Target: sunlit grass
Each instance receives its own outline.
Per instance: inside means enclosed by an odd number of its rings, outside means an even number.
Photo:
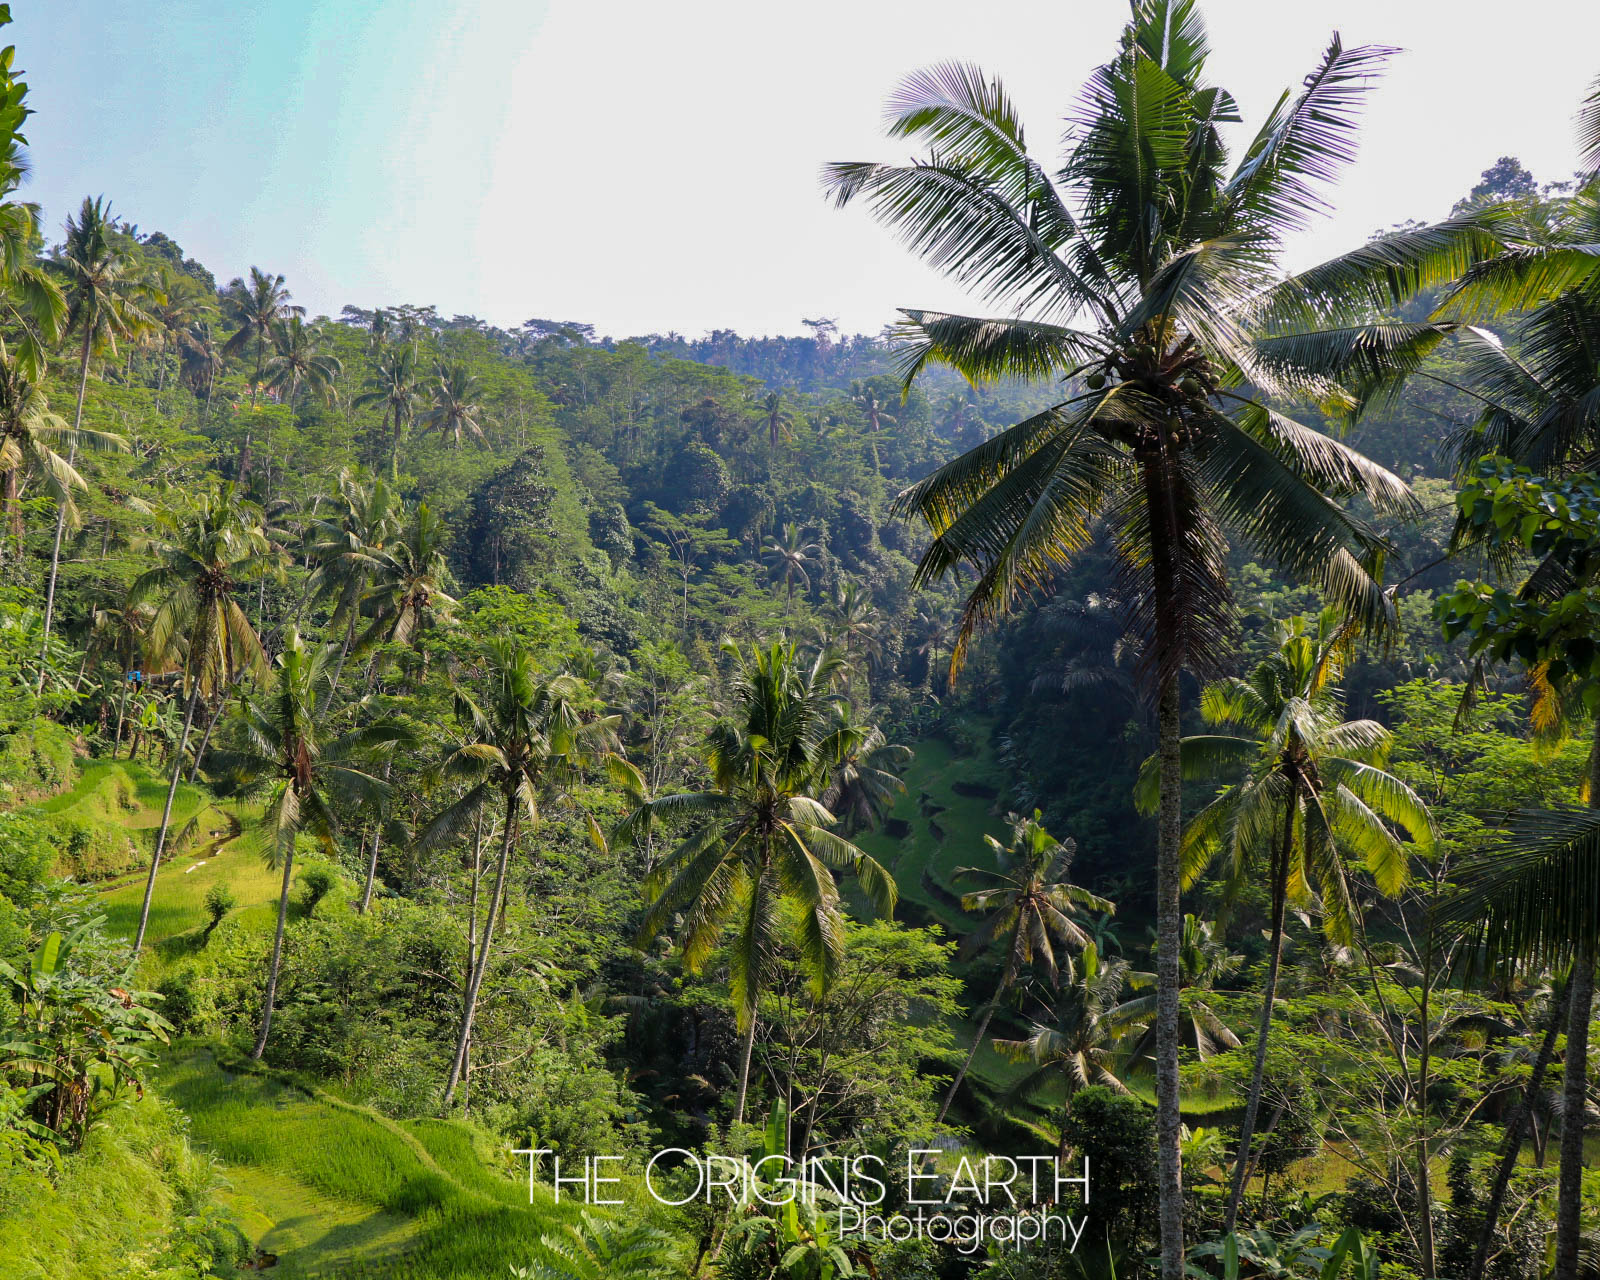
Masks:
[[[541,1186],[529,1205],[526,1184],[499,1178],[480,1164],[469,1131],[445,1121],[419,1121],[403,1127],[369,1110],[303,1089],[274,1074],[245,1069],[246,1063],[226,1058],[219,1064],[209,1049],[189,1047],[164,1069],[159,1087],[191,1117],[193,1138],[228,1166],[242,1208],[273,1224],[258,1243],[279,1256],[279,1277],[394,1277],[398,1280],[458,1280],[503,1274],[509,1265],[531,1259],[537,1239],[577,1215],[578,1205],[556,1205]]]

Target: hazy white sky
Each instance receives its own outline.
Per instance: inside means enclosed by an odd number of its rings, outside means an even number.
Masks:
[[[280,272],[312,313],[401,302],[429,303],[510,326],[533,316],[589,321],[611,335],[724,327],[748,333],[801,333],[801,316],[835,316],[846,331],[876,331],[899,306],[962,307],[962,296],[857,209],[837,213],[821,196],[817,171],[826,160],[901,157],[879,132],[883,99],[903,73],[930,62],[961,57],[1002,76],[1029,124],[1030,148],[1048,164],[1057,156],[1061,124],[1087,71],[1108,55],[1128,9],[1122,0],[807,0],[280,0],[14,0],[10,38],[32,87],[33,198],[43,202],[52,233],[84,193],[104,194],[143,230],[163,229],[225,280],[253,265]],[[1214,0],[1205,7],[1215,48],[1210,75],[1240,99],[1249,129],[1313,67],[1330,34],[1404,48],[1371,99],[1362,155],[1336,195],[1337,213],[1297,243],[1295,257],[1309,263],[1403,218],[1440,216],[1500,154],[1517,154],[1541,180],[1568,176],[1575,162],[1571,114],[1600,69],[1600,2],[1527,0],[1513,7],[1474,0]]]

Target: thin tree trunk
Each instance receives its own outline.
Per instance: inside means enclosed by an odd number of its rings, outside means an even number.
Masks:
[[[744,1119],[750,1070],[753,1053],[753,1045],[757,1027],[758,1013],[753,1008],[749,1014],[749,1022],[744,1035],[741,1051],[740,1074],[736,1102],[734,1124],[742,1124]]]
[[[1178,1074],[1181,904],[1179,854],[1181,833],[1180,683],[1175,672],[1163,678],[1159,702],[1160,809],[1157,878],[1157,983],[1156,1068],[1159,1208],[1162,1280],[1183,1280],[1185,1266],[1181,1153],[1181,1106]]]
[[[369,908],[375,880],[375,872],[381,844],[382,824],[381,812],[374,830],[371,852],[367,868],[363,893],[359,909],[360,914],[365,914]],[[392,755],[384,762],[383,780],[386,785],[391,777]]]
[[[1431,1277],[1437,1275],[1432,1209],[1430,1151],[1428,1124],[1431,1056],[1431,986],[1434,974],[1434,930],[1430,907],[1430,916],[1425,947],[1420,1003],[1421,1032],[1419,1048],[1418,1079],[1418,1121],[1419,1127],[1417,1169],[1419,1243],[1423,1275]]]
[[[468,944],[465,962],[463,1001],[467,999],[473,968],[473,959],[477,942],[477,916],[481,885],[482,825],[482,810],[480,806],[475,822],[471,886],[468,925]],[[464,1058],[461,1084],[463,1117],[467,1114],[470,1106],[471,1046],[469,1034],[466,1054]]]
[[[176,791],[178,787],[185,749],[199,698],[199,682],[197,678],[189,697],[183,726],[177,749],[173,754],[172,769],[160,826],[145,889],[134,947],[136,955],[140,949],[147,931],[148,919],[157,874],[166,843]]]
[[[467,994],[458,1041],[442,1104],[447,1111],[454,1100],[455,1090],[463,1070],[477,1004],[486,970],[493,937],[496,911],[502,898],[510,854],[515,835],[515,800],[509,796],[506,801],[505,825],[492,899],[480,942],[478,956]]]
[[[218,700],[217,705],[208,718],[204,732],[195,754],[187,780],[191,784],[195,783],[215,727],[219,721],[231,694],[231,686],[228,686]]]
[[[126,707],[128,698],[130,681],[128,673],[125,669],[122,673],[122,688],[119,702],[117,724],[112,755],[113,760],[117,759],[124,728]]]
[[[1594,987],[1594,951],[1586,941],[1578,950],[1569,984],[1569,1011],[1563,1087],[1562,1128],[1559,1150],[1558,1197],[1554,1280],[1577,1280],[1579,1269],[1579,1247],[1581,1236],[1581,1184],[1584,1167],[1584,1128],[1587,1093],[1587,1046]]]
[[[327,710],[331,705],[340,683],[344,666],[354,638],[356,610],[360,607],[360,590],[358,589],[348,617],[345,637],[342,644],[338,661],[322,709]]]
[[[251,1054],[252,1059],[259,1061],[262,1057],[268,1040],[274,1009],[277,982],[279,975],[286,918],[291,886],[294,850],[292,840],[285,851],[283,873],[272,954],[265,993],[260,1033]]]
[[[1287,870],[1292,839],[1295,806],[1292,800],[1288,805],[1280,844],[1274,855],[1272,891],[1272,932],[1267,973],[1257,1031],[1250,1087],[1240,1132],[1233,1181],[1223,1227],[1224,1235],[1233,1231],[1251,1166],[1251,1146],[1263,1088],[1265,1063],[1280,967],[1286,902]]]
[[[947,1092],[935,1123],[942,1124],[964,1079],[968,1073],[982,1043],[996,1007],[1010,981],[1004,981],[986,1010],[975,1033],[973,1043],[961,1067]]]
[[[1577,1280],[1581,1229],[1581,1184],[1584,1167],[1584,1127],[1587,1096],[1587,1047],[1594,989],[1595,952],[1589,939],[1579,940],[1569,984],[1569,1015],[1563,1086],[1562,1133],[1560,1142],[1554,1280]],[[1600,717],[1596,717],[1589,762],[1589,806],[1600,810]]]
[[[52,626],[61,550],[68,507],[63,503],[58,505],[58,514],[54,536],[43,623],[43,634],[40,653],[40,673],[36,694],[42,694],[48,669],[47,662],[48,647]],[[75,465],[78,439],[85,400],[93,324],[86,323],[80,351],[80,373],[72,436],[69,442],[68,466]]]
[[[1560,999],[1552,999],[1546,1031],[1520,1102],[1506,1126],[1504,1145],[1495,1180],[1485,1209],[1485,1213],[1468,1280],[1482,1280],[1498,1221],[1522,1145],[1523,1135],[1554,1054],[1555,1044],[1564,1020],[1569,994],[1564,990]]]

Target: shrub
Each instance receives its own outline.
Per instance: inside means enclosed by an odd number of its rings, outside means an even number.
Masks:
[[[205,929],[205,935],[208,939],[222,919],[237,905],[236,897],[228,884],[219,881],[211,886],[205,895],[204,904],[209,919]]]
[[[335,888],[339,881],[339,875],[335,868],[323,862],[308,862],[301,867],[298,879],[304,890],[304,905],[307,915],[314,913],[316,906]]]
[[[49,719],[41,717],[25,723],[13,733],[0,736],[0,803],[20,803],[51,797],[71,787],[77,778],[72,736],[64,727]]]
[[[30,907],[57,857],[49,830],[42,821],[29,815],[14,813],[0,813],[0,894],[20,908]]]

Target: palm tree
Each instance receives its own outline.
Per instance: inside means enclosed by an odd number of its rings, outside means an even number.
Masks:
[[[871,451],[874,475],[882,475],[879,441],[883,436],[882,423],[886,421],[892,423],[897,421],[884,407],[876,392],[868,383],[857,381],[850,384],[849,395],[851,401],[867,417],[868,427],[867,441]]]
[[[263,378],[265,355],[277,326],[287,319],[304,315],[304,307],[290,304],[291,293],[282,274],[271,275],[251,266],[248,279],[236,278],[227,287],[226,300],[237,328],[224,345],[221,352],[229,358],[236,358],[254,344],[254,370],[251,380],[251,403],[254,407]],[[240,470],[247,469],[247,457]]]
[[[436,431],[460,450],[464,436],[482,444],[488,444],[479,419],[483,408],[475,401],[479,391],[478,380],[462,361],[438,367],[432,390],[433,404],[421,422],[424,431]]]
[[[1209,46],[1194,0],[1140,0],[1115,57],[1092,74],[1073,119],[1059,182],[1026,152],[1021,124],[1002,85],[969,65],[943,65],[911,75],[890,102],[892,136],[922,138],[933,155],[915,164],[835,163],[825,177],[839,205],[864,199],[919,252],[1002,311],[990,318],[907,310],[902,365],[908,381],[930,363],[948,364],[979,384],[1006,376],[1063,382],[1061,399],[904,491],[898,506],[925,519],[934,538],[916,576],[921,585],[969,567],[975,575],[953,660],[958,664],[974,629],[1044,586],[1104,528],[1124,573],[1129,620],[1157,706],[1162,766],[1157,872],[1159,1006],[1157,1078],[1163,1280],[1178,1280],[1183,1266],[1178,1048],[1179,846],[1181,835],[1179,677],[1185,669],[1209,676],[1231,655],[1225,531],[1239,535],[1295,575],[1316,580],[1365,626],[1386,623],[1391,611],[1371,571],[1381,542],[1333,500],[1360,495],[1383,514],[1413,510],[1414,500],[1401,480],[1342,445],[1270,408],[1247,391],[1331,401],[1342,377],[1369,395],[1444,339],[1440,327],[1381,321],[1377,308],[1444,281],[1497,246],[1484,212],[1374,240],[1348,255],[1286,279],[1277,272],[1284,240],[1321,207],[1318,187],[1351,157],[1360,98],[1387,49],[1345,49],[1336,37],[1299,96],[1286,95],[1232,169],[1217,124],[1238,117],[1230,96],[1201,82]]]
[[[792,605],[794,580],[798,578],[807,590],[811,586],[807,568],[815,564],[822,550],[818,543],[805,541],[799,526],[793,523],[786,523],[782,530],[782,538],[770,540],[763,552],[763,558],[772,562],[775,570],[783,575],[788,601]]]
[[[767,426],[770,446],[775,451],[781,439],[790,436],[794,422],[794,414],[787,408],[781,391],[770,391],[760,402],[761,410]]]
[[[1064,1113],[1070,1112],[1073,1098],[1080,1088],[1098,1084],[1122,1093],[1129,1092],[1116,1071],[1119,1041],[1146,1025],[1118,1000],[1129,974],[1126,961],[1102,958],[1094,944],[1087,941],[1075,962],[1069,956],[1065,974],[1049,988],[1045,1004],[1022,1040],[995,1040],[995,1048],[1016,1061],[1032,1063],[1033,1069],[1013,1085],[1010,1093],[1019,1098],[1028,1098],[1056,1079],[1065,1092]],[[1060,1156],[1066,1155],[1066,1135],[1063,1131]]]
[[[167,262],[158,263],[152,299],[147,309],[153,322],[157,339],[157,380],[155,390],[156,413],[161,413],[161,396],[165,385],[169,350],[176,345],[182,359],[197,340],[196,328],[213,311],[213,302],[208,293],[193,276]]]
[[[1181,1004],[1180,1039],[1202,1061],[1223,1049],[1237,1048],[1241,1043],[1206,996],[1223,990],[1219,985],[1235,974],[1245,958],[1231,952],[1215,935],[1215,925],[1186,913],[1181,933],[1180,970],[1184,998]],[[1121,1003],[1122,1012],[1135,1018],[1154,1020],[1155,1004],[1154,996],[1135,996]],[[1137,1063],[1154,1057],[1154,1040],[1149,1026],[1127,1049],[1129,1062]],[[1154,974],[1131,971],[1127,974],[1129,985],[1136,989],[1154,987]],[[1230,996],[1243,993],[1229,990]]]
[[[1585,1163],[1584,1118],[1587,1106],[1588,1040],[1591,1028],[1596,956],[1600,954],[1600,807],[1524,811],[1514,816],[1508,840],[1461,863],[1455,875],[1458,893],[1436,913],[1442,927],[1466,933],[1492,955],[1505,957],[1534,972],[1571,963],[1567,991],[1567,1030],[1562,1097],[1563,1125],[1557,1193],[1554,1275],[1560,1280],[1576,1280],[1581,1229],[1581,1186]],[[1600,804],[1600,766],[1591,761],[1590,806]]]
[[[198,702],[220,695],[241,672],[266,673],[266,663],[259,639],[233,594],[237,585],[276,568],[276,557],[260,527],[259,513],[239,498],[232,482],[223,482],[214,492],[202,493],[189,511],[162,511],[157,516],[159,532],[147,543],[160,562],[136,578],[129,595],[130,606],[152,599],[156,609],[150,624],[148,644],[155,652],[182,652],[186,706],[143,900],[134,949],[137,953],[145,936],[156,877],[167,840],[173,803]]]
[[[1224,863],[1227,899],[1264,880],[1269,887],[1271,934],[1249,1095],[1245,1108],[1224,1231],[1232,1231],[1250,1166],[1250,1149],[1261,1098],[1266,1050],[1280,969],[1286,904],[1308,905],[1313,892],[1319,896],[1325,933],[1333,944],[1349,945],[1354,935],[1355,918],[1345,859],[1360,858],[1385,896],[1398,895],[1409,879],[1408,853],[1394,829],[1408,834],[1419,852],[1432,848],[1433,824],[1425,804],[1408,785],[1384,769],[1392,735],[1374,720],[1343,721],[1338,687],[1351,633],[1327,610],[1310,623],[1295,617],[1280,628],[1276,653],[1259,664],[1248,679],[1230,678],[1209,685],[1201,699],[1202,719],[1225,732],[1184,738],[1179,749],[1185,779],[1232,779],[1231,785],[1189,822],[1181,844],[1183,885],[1189,888],[1214,862]],[[1158,759],[1146,760],[1136,791],[1141,809],[1152,811],[1158,802]]]
[[[847,702],[834,706],[835,723],[827,739],[834,746],[835,756],[828,764],[828,786],[820,797],[828,809],[840,818],[845,836],[880,825],[896,798],[907,790],[902,775],[914,756],[910,747],[890,742],[878,724],[856,720]],[[872,715],[880,713],[882,708],[874,708]]]
[[[76,444],[80,433],[91,356],[104,349],[114,354],[118,338],[127,339],[149,321],[139,302],[139,283],[133,274],[134,263],[121,246],[109,204],[101,197],[84,199],[77,216],[67,219],[65,243],[50,265],[60,277],[66,304],[66,333],[79,335],[78,383],[72,433],[68,438],[68,467],[76,465]],[[51,633],[63,535],[68,518],[68,507],[59,505],[47,584],[41,653],[41,680]]]
[[[444,523],[424,502],[413,507],[399,535],[371,549],[371,583],[367,595],[367,611],[373,620],[354,646],[360,651],[375,643],[408,644],[424,629],[446,619],[458,603],[447,591],[453,580],[444,550],[447,534]]]
[[[467,729],[467,740],[450,752],[440,768],[444,779],[468,782],[469,790],[427,823],[416,839],[420,848],[437,848],[464,831],[484,805],[501,804],[502,835],[495,884],[464,1000],[458,1039],[442,1106],[450,1107],[463,1070],[477,1005],[491,951],[495,920],[501,908],[510,856],[522,823],[537,825],[545,808],[561,800],[588,767],[603,766],[614,778],[636,792],[642,784],[636,770],[622,757],[616,736],[617,718],[585,715],[586,688],[569,674],[541,674],[531,653],[511,640],[497,637],[488,645],[487,697],[481,705],[461,689],[456,692],[456,713]]]
[[[443,523],[424,502],[414,508],[402,535],[373,554],[372,587],[367,601],[373,620],[356,644],[358,651],[379,643],[403,645],[414,642],[423,630],[448,618],[457,603],[445,590],[452,580],[444,553],[445,531]],[[360,908],[364,914],[370,904],[383,835],[383,824],[374,824]],[[376,653],[366,676],[370,687],[375,669]],[[386,781],[390,762],[385,762]]]
[[[343,625],[345,633],[337,664],[326,692],[330,699],[338,690],[345,661],[355,642],[357,624],[370,580],[383,564],[385,550],[400,531],[400,499],[383,479],[369,482],[345,468],[337,478],[336,512],[315,521],[308,536],[307,552],[316,566],[307,583],[308,598],[334,601],[330,627]]]
[[[377,405],[382,407],[384,425],[392,421],[391,442],[391,478],[398,478],[398,455],[406,427],[414,411],[416,400],[416,348],[410,344],[400,344],[385,349],[380,355],[375,368],[368,380],[368,390],[355,398],[354,405],[359,408]]]
[[[1072,841],[1058,841],[1043,828],[1038,810],[1031,817],[1012,815],[1011,841],[1005,846],[989,834],[983,837],[994,855],[995,867],[960,867],[954,873],[956,880],[976,881],[981,887],[962,896],[961,905],[965,911],[988,913],[977,929],[964,940],[960,953],[965,959],[1001,940],[1005,956],[999,982],[973,1036],[972,1046],[944,1098],[936,1123],[942,1123],[981,1046],[995,1010],[1028,967],[1038,964],[1053,986],[1060,981],[1060,969],[1052,942],[1086,949],[1093,944],[1074,918],[1082,911],[1114,913],[1114,905],[1068,880],[1067,875],[1076,846]]]
[[[676,929],[686,968],[698,971],[732,923],[731,984],[738,1029],[743,1033],[734,1123],[743,1123],[760,1001],[786,900],[795,910],[800,935],[794,941],[818,991],[827,990],[843,954],[844,912],[833,870],[851,870],[880,914],[892,915],[897,895],[893,879],[879,863],[832,830],[836,817],[817,799],[826,787],[829,762],[839,755],[829,710],[836,698],[831,688],[841,660],[826,649],[807,664],[792,643],[778,642],[744,652],[726,640],[722,651],[737,662],[732,715],[715,726],[707,745],[710,786],[703,791],[665,796],[641,804],[619,829],[619,838],[639,839],[660,819],[685,818],[695,829],[652,871],[647,887],[651,901],[637,938],[645,946],[682,913]]]
[[[386,798],[388,787],[361,767],[374,753],[410,742],[410,733],[394,720],[379,719],[328,743],[319,733],[318,690],[327,680],[333,646],[308,647],[294,627],[276,661],[275,680],[257,696],[245,699],[239,716],[245,746],[224,754],[224,770],[243,784],[270,788],[264,814],[274,836],[269,852],[270,865],[283,867],[274,940],[265,989],[260,1030],[251,1057],[259,1061],[265,1051],[273,1017],[297,838],[302,832],[316,837],[329,850],[348,801],[375,808]]]
[[[65,441],[74,453],[78,444],[105,451],[126,451],[127,444],[119,435],[87,429],[72,430],[59,415],[50,412],[43,389],[28,378],[19,360],[0,358],[0,505],[0,511],[20,559],[23,533],[23,518],[20,503],[21,480],[26,476],[37,477],[66,520],[76,519],[71,490],[88,486],[69,461],[54,449]]]
[[[836,588],[832,608],[834,628],[833,641],[841,644],[847,658],[853,658],[857,652],[869,660],[877,657],[881,651],[880,633],[883,625],[881,615],[872,601],[870,592],[854,579],[843,579]]]
[[[305,308],[290,303],[284,275],[269,275],[252,266],[247,280],[235,277],[226,290],[226,301],[232,320],[238,327],[223,345],[220,354],[231,359],[240,355],[254,342],[254,371],[250,381],[252,410],[256,407],[258,394],[263,381],[265,354],[277,325],[291,316],[303,316]],[[237,478],[243,483],[250,470],[253,422],[247,426],[237,469]]]
[[[274,352],[264,366],[265,385],[292,409],[302,387],[324,400],[333,398],[337,379],[342,375],[342,361],[325,351],[325,345],[317,329],[307,327],[300,315],[292,315],[289,319],[276,322],[271,329]]]

